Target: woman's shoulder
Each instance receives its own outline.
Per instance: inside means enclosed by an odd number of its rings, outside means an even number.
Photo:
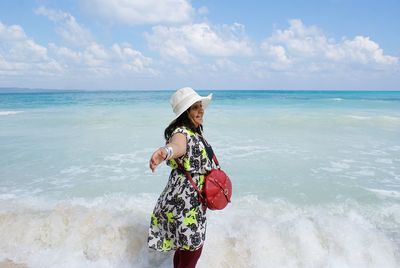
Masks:
[[[180,126],[174,129],[176,130],[173,131],[171,136],[177,133],[181,133],[187,136],[187,137],[191,137],[195,135],[195,132],[193,131],[189,128],[185,126]]]

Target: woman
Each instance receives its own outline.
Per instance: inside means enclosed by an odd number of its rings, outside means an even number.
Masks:
[[[206,210],[199,200],[198,193],[185,176],[183,169],[190,173],[198,188],[202,189],[204,182],[204,176],[212,169],[217,167],[213,160],[213,152],[211,146],[203,139],[202,135],[204,110],[211,100],[212,94],[206,97],[201,97],[191,88],[186,87],[178,90],[172,95],[170,102],[176,117],[165,130],[164,134],[166,141],[166,146],[159,148],[152,154],[149,165],[153,172],[158,165],[165,160],[167,164],[172,168],[168,182],[158,200],[151,217],[148,242],[150,248],[160,251],[166,251],[175,250],[173,262],[175,268],[180,267],[190,268],[195,266],[201,254],[206,232]]]

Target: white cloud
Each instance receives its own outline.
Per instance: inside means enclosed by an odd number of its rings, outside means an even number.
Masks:
[[[55,10],[47,8],[42,6],[35,10],[36,14],[45,16],[49,19],[57,24],[56,32],[70,45],[77,46],[85,46],[91,43],[94,39],[91,34],[90,31],[76,21],[75,17],[68,13],[59,10]]]
[[[383,51],[378,44],[373,41],[368,37],[357,36],[352,40],[345,40],[338,51],[336,51],[335,59],[342,59],[349,58],[356,62],[363,63],[361,64],[375,63],[385,65],[390,65],[397,64],[399,60],[397,57],[390,56],[388,55],[384,55]]]
[[[116,44],[116,43],[109,47],[105,47],[97,43],[93,43],[81,51],[75,51],[66,47],[60,47],[54,44],[49,45],[51,52],[58,60],[67,69],[69,73],[74,73],[79,72],[83,77],[84,75],[91,76],[100,74],[108,77],[139,73],[143,74],[154,75],[155,71],[151,68],[152,60],[133,48],[128,44]]]
[[[209,11],[207,7],[203,6],[201,7],[197,10],[197,11],[199,15],[205,15],[209,13]]]
[[[273,35],[265,40],[260,47],[264,52],[271,69],[282,69],[292,70],[296,69],[315,72],[328,70],[353,68],[356,66],[373,69],[391,68],[391,66],[398,64],[399,59],[396,57],[385,55],[379,45],[370,39],[369,37],[357,36],[352,39],[348,39],[344,38],[340,43],[330,38],[317,27],[304,25],[301,20],[289,20],[290,25],[288,29],[282,30],[276,30]]]
[[[49,57],[47,48],[36,43],[31,39],[27,37],[22,27],[15,25],[8,26],[0,22],[0,75],[48,75],[57,74],[63,71],[61,67],[54,59]]]
[[[80,52],[78,52],[66,47],[59,47],[56,45],[52,43],[50,43],[49,46],[49,50],[56,55],[58,59],[63,61],[66,62],[73,63],[77,63],[81,62],[81,57],[82,57]]]
[[[101,0],[85,0],[84,5],[87,10],[95,14],[109,19],[113,21],[130,25],[143,24],[175,23],[189,22],[194,11],[189,1],[185,0],[120,0],[107,1]]]
[[[152,33],[146,35],[150,47],[159,51],[164,58],[172,59],[185,64],[191,63],[195,61],[197,56],[223,57],[238,56],[247,56],[251,55],[253,51],[249,42],[243,35],[244,27],[237,23],[229,26],[225,25],[219,32],[206,23],[200,23],[196,24],[191,24],[178,27],[156,26],[152,28]]]
[[[121,78],[133,77],[136,75],[152,77],[158,74],[152,67],[153,61],[135,49],[128,43],[119,44],[115,43],[108,47],[102,45],[94,41],[84,47],[74,48],[63,46],[59,46],[53,43],[44,46],[37,43],[26,35],[21,26],[17,25],[8,26],[0,22],[0,82],[9,81],[14,81],[16,86],[37,86],[48,87],[51,81],[60,87],[62,82],[57,83],[56,81],[67,81],[68,84],[75,84],[78,88],[80,83],[87,83],[91,80],[102,81],[114,81]]]
[[[118,76],[130,73],[135,73],[154,74],[155,72],[150,66],[152,63],[151,59],[143,56],[141,52],[135,50],[128,44],[114,44],[110,47],[106,47],[96,42],[89,30],[79,24],[74,16],[66,12],[41,7],[35,10],[37,14],[46,16],[49,19],[57,24],[56,32],[61,35],[67,45],[73,46],[72,48],[64,45],[59,46],[53,43],[49,44],[49,48],[53,56],[64,68],[67,76],[78,72],[80,76],[105,76],[110,77],[114,75]]]
[[[228,59],[224,58],[219,58],[221,59],[217,59],[214,63],[208,65],[206,69],[203,71],[207,71],[207,69],[209,69],[213,71],[216,76],[218,76],[222,73],[235,73],[240,71],[240,66],[238,65],[234,62]]]
[[[292,62],[289,58],[286,50],[283,46],[279,45],[273,45],[266,43],[262,43],[261,47],[265,54],[271,59],[270,66],[273,70],[283,70],[288,68],[291,66]]]
[[[0,22],[0,39],[3,42],[11,41],[11,42],[15,41],[22,40],[26,39],[26,35],[22,28],[18,25],[14,25],[8,26],[5,25]]]

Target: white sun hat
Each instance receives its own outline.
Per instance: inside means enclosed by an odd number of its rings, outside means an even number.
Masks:
[[[201,100],[203,109],[207,109],[206,108],[209,104],[212,98],[212,93],[205,97],[200,96],[196,91],[189,87],[185,87],[180,89],[179,89],[172,95],[170,99],[170,103],[174,112],[176,116],[175,117],[171,122],[175,121],[178,117],[182,114],[191,106],[195,103]]]

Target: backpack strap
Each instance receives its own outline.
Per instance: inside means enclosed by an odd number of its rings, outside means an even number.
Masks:
[[[214,152],[213,159],[218,168],[219,170],[220,168],[220,166],[216,156]]]
[[[205,198],[203,194],[203,190],[200,190],[194,181],[192,177],[188,171],[184,169],[183,165],[176,159],[175,160],[179,169],[184,173],[186,178],[188,179],[190,183],[193,187],[198,193],[198,198],[200,203],[202,203],[205,208],[207,207],[207,203]],[[214,152],[212,158],[215,164],[217,165],[218,169],[220,169],[219,163],[215,154]],[[204,145],[209,145],[206,140],[201,136],[203,135],[199,135]]]
[[[189,172],[185,170],[181,163],[180,164],[177,160],[176,162],[180,170],[185,174],[185,176],[189,181],[193,187],[198,193],[198,196],[200,203],[205,204],[205,200],[203,196],[203,191],[199,189]]]
[[[211,157],[213,161],[214,159],[214,162],[217,166],[219,170],[220,168],[219,163],[217,159],[216,155],[212,149],[211,145],[206,141],[202,135],[199,135],[201,141],[203,142],[204,146],[209,147],[211,148],[212,154],[212,158],[209,154],[207,150],[206,149],[207,153],[208,156],[210,160]]]

